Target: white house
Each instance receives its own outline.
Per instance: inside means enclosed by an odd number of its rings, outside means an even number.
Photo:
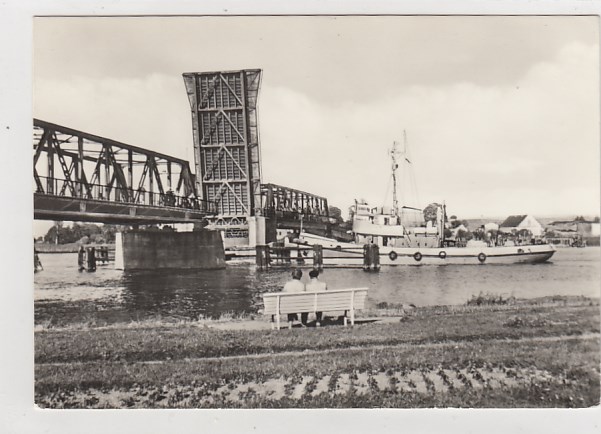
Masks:
[[[541,236],[544,230],[542,226],[533,216],[529,215],[513,215],[508,217],[500,224],[499,229],[502,232],[507,233],[518,232],[521,230],[529,230],[533,236]]]

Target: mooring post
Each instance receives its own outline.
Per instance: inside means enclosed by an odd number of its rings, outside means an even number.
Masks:
[[[364,271],[377,271],[380,269],[379,252],[379,247],[375,244],[371,243],[371,244],[364,245],[363,252],[364,259],[363,263],[363,267]]]
[[[267,268],[271,266],[271,262],[270,247],[269,245],[265,245],[265,268]]]
[[[264,254],[263,250],[263,246],[259,245],[256,245],[256,266],[261,270],[263,269],[263,265],[264,261],[263,258]]]
[[[371,260],[370,255],[369,244],[367,244],[363,246],[363,270],[365,271],[369,271],[371,266]]]
[[[103,264],[107,262],[108,262],[108,248],[105,246],[101,246],[99,247],[98,248],[98,261],[102,262]]]
[[[270,259],[269,245],[256,245],[256,264],[260,270],[266,269],[269,267]]]
[[[380,269],[380,261],[379,250],[379,246],[375,244],[371,244],[372,252],[372,265],[373,271],[379,271]]]
[[[323,246],[321,245],[316,244],[312,246],[313,248],[313,264],[314,268],[321,271],[323,268]]]
[[[88,247],[86,250],[87,256],[86,254],[87,264],[87,270],[88,272],[92,272],[96,271],[96,265],[95,248],[93,247]]]
[[[86,258],[85,259],[86,254],[85,250],[83,246],[80,246],[79,250],[78,251],[78,270],[81,271],[85,269],[85,265],[84,265]]]

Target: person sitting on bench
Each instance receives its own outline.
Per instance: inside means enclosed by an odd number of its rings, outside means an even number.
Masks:
[[[317,269],[312,269],[309,274],[310,279],[309,283],[307,283],[306,287],[306,291],[310,292],[323,291],[327,291],[327,284],[324,282],[318,280],[319,272]],[[323,312],[316,312],[316,325],[318,328],[321,324]]]
[[[301,281],[302,275],[302,271],[297,268],[292,271],[292,279],[284,284],[283,292],[305,292],[306,290],[305,285]],[[292,313],[288,315],[289,329],[292,325],[292,321],[298,320],[298,314]],[[307,321],[308,317],[308,313],[301,313],[301,325],[306,326]]]

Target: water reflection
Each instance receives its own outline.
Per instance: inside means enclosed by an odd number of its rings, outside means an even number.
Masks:
[[[152,312],[166,311],[178,315],[188,317],[192,314],[202,314],[206,316],[217,316],[225,312],[251,312],[259,299],[259,294],[268,289],[262,284],[260,289],[256,284],[256,273],[252,267],[231,267],[225,270],[195,271],[173,271],[165,272],[149,271],[124,273],[122,283],[126,290],[123,296],[123,308],[127,310],[138,310]]]
[[[124,272],[101,266],[96,273],[78,272],[76,255],[67,254],[41,255],[45,270],[35,274],[35,323],[44,322],[65,323],[92,320],[111,323],[152,318],[196,319],[200,316],[217,317],[227,313],[255,313],[262,305],[261,293],[279,290],[289,278],[290,269],[274,269],[263,273],[250,265],[229,265],[225,270],[195,271],[176,270]],[[422,305],[451,304],[463,304],[473,295],[484,292],[505,296],[528,298],[549,295],[580,295],[599,297],[601,268],[598,248],[564,249],[557,253],[552,263],[534,265],[412,266],[385,267],[378,273],[367,273],[359,269],[326,269],[321,277],[331,289],[364,286],[369,288],[368,304],[372,306],[380,302]],[[308,280],[308,268],[302,280]]]

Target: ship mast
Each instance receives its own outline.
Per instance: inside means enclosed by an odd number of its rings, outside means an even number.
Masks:
[[[392,163],[393,194],[393,215],[400,217],[400,212],[398,192],[397,185],[397,171],[399,168],[399,157],[402,157],[405,162],[412,164],[407,157],[407,139],[406,130],[403,130],[403,149],[401,152],[399,149],[399,143],[395,141],[393,142],[393,146],[390,152]],[[403,197],[400,197],[401,201],[403,200]]]
[[[393,146],[390,152],[391,157],[392,161],[392,168],[393,190],[393,215],[398,216],[399,214],[399,205],[397,193],[397,186],[396,173],[398,166],[397,157],[399,153],[397,148],[399,144],[394,140]]]

